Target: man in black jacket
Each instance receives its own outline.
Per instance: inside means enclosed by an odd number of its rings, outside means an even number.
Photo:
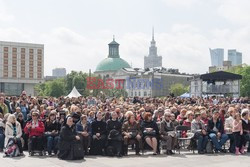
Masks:
[[[224,126],[222,122],[219,118],[219,112],[214,110],[213,117],[208,123],[208,131],[207,129],[210,139],[212,140],[213,144],[215,147],[215,151],[216,153],[224,151],[223,149],[222,151],[222,147],[228,139],[227,133],[226,135],[224,132]]]

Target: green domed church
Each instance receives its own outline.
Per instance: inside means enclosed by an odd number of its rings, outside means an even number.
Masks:
[[[103,77],[109,77],[113,75],[119,70],[123,68],[131,68],[129,64],[124,60],[121,57],[120,59],[119,50],[119,44],[116,42],[114,38],[113,37],[113,41],[107,45],[109,45],[109,53],[108,57],[103,60],[98,64],[96,68],[95,73],[98,74]]]

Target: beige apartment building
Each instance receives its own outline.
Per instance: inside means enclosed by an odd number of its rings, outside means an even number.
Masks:
[[[44,78],[44,44],[19,43],[21,42],[6,42],[0,41],[0,92],[4,92],[8,95],[19,95],[24,89],[28,95],[34,95],[34,86],[39,83],[43,82]]]

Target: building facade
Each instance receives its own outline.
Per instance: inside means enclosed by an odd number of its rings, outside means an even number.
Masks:
[[[122,86],[127,93],[129,97],[139,96],[140,97],[159,97],[166,96],[170,94],[170,89],[171,85],[173,85],[177,83],[181,83],[185,86],[189,86],[190,84],[190,79],[193,77],[190,75],[185,75],[178,73],[172,73],[172,69],[169,70],[165,68],[151,68],[147,70],[143,69],[135,68],[123,68],[115,73],[115,74],[112,78],[115,80],[123,80],[123,85]]]
[[[52,76],[58,78],[67,76],[66,75],[66,69],[64,68],[56,68],[52,70]]]
[[[162,67],[162,56],[158,56],[157,52],[156,41],[154,39],[154,31],[153,29],[152,37],[151,46],[149,48],[149,55],[144,57],[144,69],[148,68],[161,67]]]
[[[224,56],[224,49],[220,48],[213,49],[209,48],[210,52],[211,60],[211,65],[213,66],[217,66],[215,67],[219,66],[219,67],[223,66]]]
[[[44,78],[44,44],[19,43],[21,42],[6,42],[0,41],[0,92],[4,92],[8,95],[20,95],[24,89],[28,95],[34,95],[34,85],[43,82]]]
[[[236,49],[232,49],[228,50],[228,60],[232,62],[232,66],[242,65],[242,53],[241,52],[237,52]]]

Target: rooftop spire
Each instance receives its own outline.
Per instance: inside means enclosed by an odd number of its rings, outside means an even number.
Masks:
[[[152,41],[154,41],[154,26],[152,29]]]
[[[115,41],[115,35],[113,35],[113,41]]]

